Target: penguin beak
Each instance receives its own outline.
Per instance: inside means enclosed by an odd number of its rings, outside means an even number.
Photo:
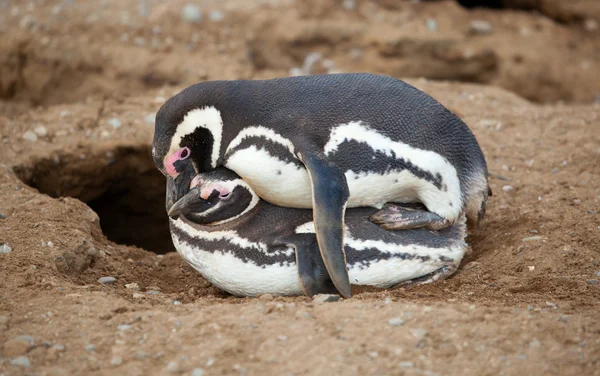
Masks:
[[[172,205],[168,211],[169,217],[175,219],[181,215],[184,215],[190,213],[201,213],[207,210],[214,205],[207,200],[202,199],[200,189],[194,187],[184,196]]]
[[[168,213],[172,206],[183,197],[188,193],[191,183],[196,173],[192,163],[188,163],[180,174],[174,179],[167,175],[166,202],[166,209]]]

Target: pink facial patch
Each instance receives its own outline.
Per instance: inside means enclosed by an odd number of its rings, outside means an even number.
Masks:
[[[215,189],[219,192],[219,198],[224,199],[230,198],[229,197],[231,193],[229,189],[228,188],[217,183],[213,184],[210,184],[206,186],[202,187],[200,197],[205,200],[207,200]]]
[[[190,149],[187,147],[185,147],[165,158],[164,163],[165,169],[168,175],[175,178],[180,174],[176,170],[174,165],[177,161],[187,159],[190,154]]]

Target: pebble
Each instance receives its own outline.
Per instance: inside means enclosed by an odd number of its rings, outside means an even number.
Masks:
[[[482,264],[480,262],[472,261],[468,263],[463,267],[463,270],[469,270],[477,267]]]
[[[433,32],[438,30],[438,24],[436,20],[432,19],[427,19],[426,22],[426,26],[428,30]]]
[[[116,358],[112,358],[110,363],[111,363],[112,366],[118,366],[122,364],[123,360],[123,358],[121,357],[114,357]]]
[[[162,293],[159,291],[154,290],[150,290],[145,292],[147,293],[145,294],[152,295],[158,295]]]
[[[132,326],[127,324],[122,324],[124,325],[120,325],[116,328],[120,331],[126,331],[132,328]]]
[[[204,370],[200,368],[196,368],[192,370],[191,375],[192,376],[203,376],[205,372],[204,371]]]
[[[116,129],[120,127],[121,127],[122,123],[121,123],[120,119],[115,117],[108,120],[108,124],[112,126],[112,127]]]
[[[470,23],[470,31],[476,34],[487,34],[492,33],[493,29],[493,28],[490,22],[483,20],[472,20]]]
[[[1,246],[0,244],[0,254],[6,254],[11,252],[12,250],[12,248],[6,244],[2,244]]]
[[[391,326],[396,327],[404,325],[404,320],[401,319],[397,317],[395,318],[391,318],[393,319],[388,320],[388,322]]]
[[[173,361],[170,361],[165,368],[166,372],[171,373],[178,373],[180,372],[180,368],[178,363]]]
[[[96,346],[92,344],[89,344],[85,346],[85,350],[88,352],[95,352],[96,348]]]
[[[25,368],[29,368],[31,364],[29,359],[27,357],[23,356],[20,356],[16,358],[12,360],[11,360],[10,364],[12,365],[21,367]]]
[[[41,125],[35,128],[34,131],[37,135],[41,137],[45,137],[47,134],[48,133],[46,127]]]
[[[112,284],[116,282],[116,278],[111,276],[105,276],[107,277],[102,277],[97,280],[99,283],[104,284]]]
[[[528,266],[528,270],[530,271],[534,271],[535,270],[535,266],[531,265],[532,266]]]
[[[7,217],[5,214],[1,213],[0,214],[0,219],[6,219]]]
[[[195,23],[200,23],[202,19],[202,13],[201,8],[193,4],[186,4],[181,10],[181,19],[186,22]]]
[[[560,316],[558,320],[558,321],[562,322],[566,322],[565,323],[569,321],[569,317],[565,315],[561,316]]]
[[[356,7],[356,0],[343,0],[343,1],[342,5],[344,9],[349,10],[354,10]]]
[[[135,293],[131,296],[135,299],[140,299],[144,298],[144,294],[139,293]]]
[[[3,355],[10,358],[15,357],[26,354],[31,348],[33,344],[33,337],[26,335],[21,335],[9,340],[4,343],[4,350]]]
[[[125,284],[126,289],[139,290],[139,285],[136,283],[135,282],[131,283]]]
[[[268,294],[262,294],[259,298],[259,300],[268,301],[270,301],[274,299],[273,295],[266,293]]]
[[[502,187],[502,189],[503,191],[508,193],[509,192],[513,191],[515,189],[510,185],[506,185]]]
[[[22,138],[27,141],[32,142],[36,142],[38,137],[37,136],[35,133],[29,130],[23,134]]]
[[[590,214],[594,215],[598,214],[598,212],[594,210],[588,210],[588,214]],[[0,217],[1,219],[1,215],[0,213]]]
[[[221,11],[219,10],[215,10],[211,12],[209,16],[210,20],[214,22],[221,22],[224,18],[224,13]]]
[[[408,361],[403,361],[398,364],[398,365],[403,368],[413,368],[414,366],[414,362]]]
[[[527,242],[538,241],[543,239],[543,237],[538,235],[539,236],[535,236],[527,237],[522,239],[523,242]]]
[[[144,119],[145,123],[150,124],[148,125],[153,125],[155,124],[155,120],[156,114],[154,113],[150,113],[152,114],[148,114]]]
[[[57,352],[61,352],[65,351],[65,345],[63,344],[55,344],[50,348]]]
[[[182,302],[178,300],[175,300],[171,303],[174,305],[181,305],[182,303]]]
[[[320,303],[327,302],[335,302],[340,300],[342,296],[331,294],[319,294],[314,296],[313,301],[314,302]]]
[[[596,285],[600,284],[600,281],[597,279],[591,279],[587,280],[587,283],[591,285]]]
[[[411,334],[419,341],[421,341],[427,336],[428,332],[428,331],[423,329],[417,328],[413,329],[411,329]]]

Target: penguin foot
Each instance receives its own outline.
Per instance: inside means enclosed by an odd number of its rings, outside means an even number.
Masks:
[[[433,272],[420,277],[409,280],[404,281],[394,285],[392,288],[397,288],[402,287],[407,288],[411,288],[418,285],[427,284],[431,283],[448,278],[450,276],[455,273],[458,268],[458,264],[450,263],[443,266],[437,270]]]
[[[399,230],[419,228],[424,228],[435,231],[440,230],[449,226],[451,222],[436,214],[420,208],[405,206],[400,206],[392,204],[386,204],[381,210],[370,217],[371,222],[382,225],[380,226],[387,230]]]

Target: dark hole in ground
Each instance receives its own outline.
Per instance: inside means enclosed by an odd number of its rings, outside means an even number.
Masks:
[[[155,167],[152,160],[150,146],[142,147],[119,147],[94,151],[82,147],[74,152],[57,154],[37,161],[28,166],[19,166],[14,169],[17,175],[27,184],[52,197],[68,196],[77,198],[86,203],[98,214],[103,232],[109,240],[119,244],[132,245],[160,254],[175,251],[171,241],[165,207],[165,178]]]

